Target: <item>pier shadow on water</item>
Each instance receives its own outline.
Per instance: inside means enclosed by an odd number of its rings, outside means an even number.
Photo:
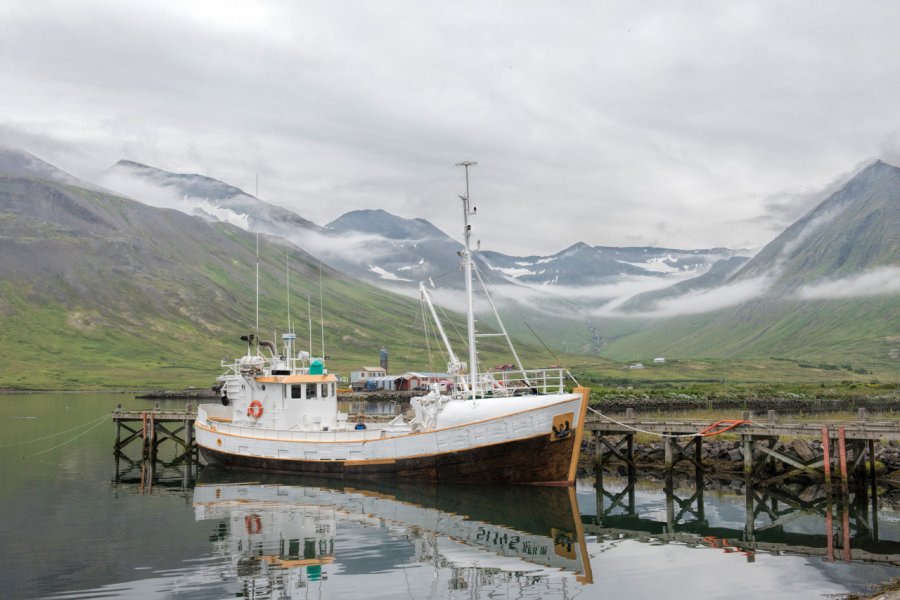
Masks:
[[[582,514],[585,531],[599,540],[632,539],[657,543],[676,543],[690,546],[716,548],[728,553],[739,553],[752,563],[760,553],[776,556],[786,554],[821,558],[829,562],[853,562],[900,566],[900,532],[896,515],[887,516],[879,510],[879,488],[873,484],[844,488],[819,484],[782,484],[767,486],[755,484],[749,479],[710,477],[701,473],[643,472],[640,480],[633,471],[624,476],[597,472],[591,483],[594,499],[582,508],[594,514]]]

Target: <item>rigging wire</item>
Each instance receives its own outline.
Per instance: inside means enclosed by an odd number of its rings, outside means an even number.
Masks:
[[[426,305],[424,297],[420,295],[420,300],[419,304],[421,311],[423,328],[425,336],[425,341],[427,360],[430,372],[435,373],[434,368],[433,353],[431,347],[431,343],[426,316]],[[417,321],[418,319],[418,312],[417,314]]]
[[[463,344],[465,339],[444,310],[442,306],[438,305],[437,304],[437,308],[441,313],[445,320],[444,322],[447,322],[457,336],[459,341]]]
[[[553,357],[558,363],[560,362],[558,357],[544,342],[526,321],[523,319],[523,323],[541,344]]]
[[[436,324],[424,319],[424,314],[423,316],[423,321],[426,326],[426,340],[428,337],[429,330],[435,341],[435,345],[440,353],[442,358],[445,363],[449,363],[449,358],[445,352],[443,345],[439,341],[439,335],[435,328],[437,328]],[[430,325],[430,331],[428,328]],[[423,311],[425,310],[423,306]]]
[[[70,429],[56,433],[36,438],[29,440],[13,442],[0,444],[0,447],[6,447],[26,444],[57,437],[96,423],[107,418],[110,413],[105,413],[97,419],[79,425]]]
[[[674,439],[681,438],[709,437],[723,433],[743,423],[755,423],[753,420],[725,421],[723,422],[731,424],[717,431],[711,431],[724,421],[720,421],[713,425],[701,431],[687,434],[670,434],[654,432],[635,427],[621,422],[606,415],[588,405],[587,408],[602,418],[619,426],[638,432],[658,437]]]
[[[106,415],[104,415],[104,420],[100,420],[91,427],[66,441],[41,451],[22,456],[22,459],[35,456],[41,455],[68,444],[82,437],[91,431],[102,425],[105,419]]]

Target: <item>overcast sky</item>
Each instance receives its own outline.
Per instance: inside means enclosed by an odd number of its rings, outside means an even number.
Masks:
[[[94,180],[117,159],[126,158],[176,172],[199,172],[253,192],[258,173],[261,197],[323,225],[349,210],[380,207],[404,217],[425,217],[458,239],[464,172],[453,163],[472,159],[471,198],[480,211],[472,226],[483,247],[514,254],[551,254],[579,240],[594,245],[759,248],[809,208],[837,183],[876,157],[900,165],[900,1],[667,1],[343,2],[193,0],[138,2],[119,0],[5,0],[0,6],[0,142],[25,149],[80,177]]]

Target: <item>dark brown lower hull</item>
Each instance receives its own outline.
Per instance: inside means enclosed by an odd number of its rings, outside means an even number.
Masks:
[[[280,459],[224,453],[205,447],[199,448],[207,462],[222,466],[282,473],[291,473],[353,479],[411,479],[446,482],[509,483],[569,484],[570,465],[577,459],[574,435],[564,439],[552,441],[550,434],[460,451],[417,457],[403,458],[387,461],[315,461]]]

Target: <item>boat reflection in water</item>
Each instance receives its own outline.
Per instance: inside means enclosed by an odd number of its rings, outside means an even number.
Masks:
[[[560,487],[447,485],[418,483],[414,485],[362,482],[344,486],[334,481],[206,468],[193,492],[196,520],[218,521],[211,537],[217,554],[230,561],[232,574],[244,589],[244,597],[298,598],[326,592],[331,596],[366,593],[369,598],[379,596],[377,574],[396,577],[398,568],[404,571],[410,591],[441,597],[461,592],[543,595],[544,591],[557,598],[575,597],[583,585],[591,582],[590,564],[574,489]],[[350,575],[366,574],[365,585],[374,589],[360,590]],[[396,593],[396,578],[383,585],[385,597]],[[407,566],[421,566],[428,577],[410,575]]]

